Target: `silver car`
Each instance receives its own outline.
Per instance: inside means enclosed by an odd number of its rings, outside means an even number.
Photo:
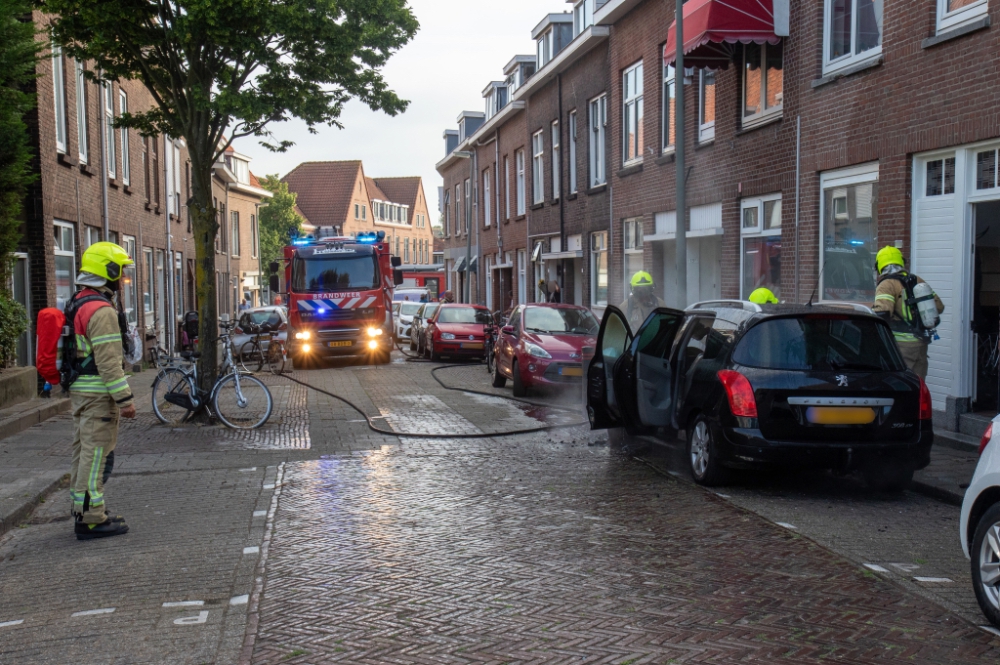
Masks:
[[[266,306],[254,308],[241,312],[236,327],[233,332],[232,339],[233,348],[238,354],[245,343],[253,340],[255,335],[249,333],[247,329],[250,324],[262,325],[269,324],[274,337],[285,344],[287,337],[288,317],[286,308],[279,306]],[[262,350],[266,350],[268,346],[268,341],[262,341]]]
[[[399,308],[394,320],[395,328],[395,334],[397,342],[401,343],[405,340],[409,340],[411,333],[411,328],[413,317],[421,307],[423,303],[415,301],[404,301],[399,303]]]
[[[434,313],[441,304],[437,302],[431,303],[424,303],[413,317],[412,320],[410,336],[410,350],[422,353],[425,341],[423,335],[426,326],[426,322]]]

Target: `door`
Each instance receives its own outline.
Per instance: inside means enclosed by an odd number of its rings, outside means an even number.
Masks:
[[[24,307],[29,325],[26,331],[17,340],[17,366],[22,367],[27,367],[35,364],[32,352],[33,328],[34,319],[32,315],[29,289],[28,254],[15,253],[14,257],[11,290],[14,299]]]
[[[633,362],[635,369],[635,400],[639,424],[645,428],[671,428],[676,400],[676,386],[671,358],[674,343],[684,318],[684,313],[678,310],[658,309],[637,333]]]
[[[624,355],[632,340],[632,335],[624,314],[617,307],[609,305],[605,311],[599,331],[595,354],[587,370],[587,412],[592,429],[605,429],[622,426],[622,418],[615,395],[614,380],[614,371],[619,359]]]

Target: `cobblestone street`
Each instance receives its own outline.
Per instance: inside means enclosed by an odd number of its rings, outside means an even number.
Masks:
[[[127,516],[133,530],[123,538],[81,544],[73,538],[64,491],[51,496],[25,524],[0,537],[0,663],[616,663],[718,662],[995,663],[1000,659],[1000,637],[981,629],[957,536],[957,508],[909,493],[893,498],[869,495],[851,479],[815,478],[813,485],[767,477],[743,480],[717,494],[694,486],[677,470],[675,446],[658,447],[642,460],[625,456],[601,434],[580,426],[522,435],[458,439],[383,435],[371,431],[360,414],[339,401],[284,378],[266,377],[276,397],[275,415],[265,429],[247,434],[211,427],[161,428],[144,400],[138,420],[123,427],[116,472],[108,488],[110,508]],[[482,365],[440,369],[398,358],[388,367],[342,365],[292,374],[294,378],[353,401],[381,427],[413,434],[486,434],[582,420],[576,411],[557,411],[503,399],[510,391],[490,388]],[[20,435],[44,452],[31,454],[49,466],[68,463],[67,419],[59,416]],[[921,574],[951,578],[945,592],[911,580]],[[531,397],[533,401],[573,405],[575,395]],[[16,455],[17,437],[3,441],[5,451]],[[449,391],[441,383],[487,393]]]

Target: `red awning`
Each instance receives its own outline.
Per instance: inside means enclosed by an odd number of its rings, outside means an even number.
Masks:
[[[684,67],[726,68],[731,60],[736,43],[764,43],[777,44],[782,39],[775,34],[773,0],[689,0],[684,6]],[[676,59],[676,21],[670,26],[664,53],[665,65],[673,64]]]

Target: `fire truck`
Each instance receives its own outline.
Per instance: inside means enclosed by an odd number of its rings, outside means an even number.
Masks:
[[[305,365],[311,360],[341,356],[365,356],[374,364],[389,363],[393,342],[392,298],[394,287],[403,281],[400,258],[392,256],[383,231],[358,234],[354,237],[318,234],[294,239],[284,250],[284,273],[289,321],[287,351],[297,365]],[[271,266],[271,293],[279,293],[278,273],[282,267],[275,261]]]

